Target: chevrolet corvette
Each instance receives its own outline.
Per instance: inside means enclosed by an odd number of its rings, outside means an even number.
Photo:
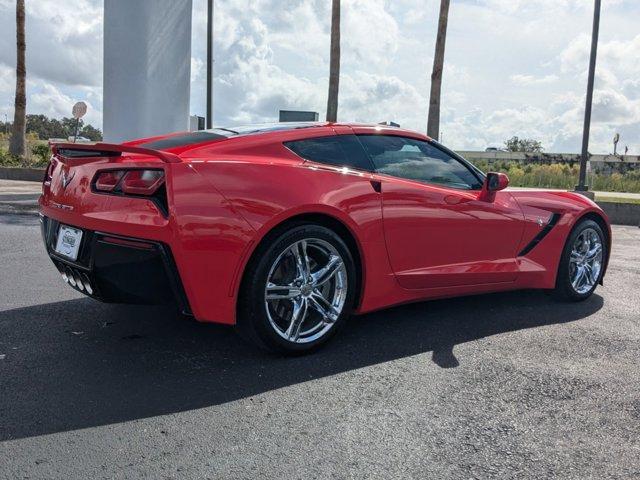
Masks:
[[[457,154],[423,134],[391,126],[313,122],[252,125],[166,135],[119,144],[52,144],[53,154],[44,179],[40,201],[42,235],[48,254],[64,281],[79,292],[104,302],[177,305],[181,312],[200,321],[235,325],[240,334],[264,349],[285,353],[301,353],[317,348],[337,333],[351,314],[361,314],[399,304],[431,299],[521,289],[545,289],[561,300],[578,301],[588,298],[603,280],[610,252],[611,231],[606,215],[593,201],[572,192],[509,189],[506,174],[482,172]]]

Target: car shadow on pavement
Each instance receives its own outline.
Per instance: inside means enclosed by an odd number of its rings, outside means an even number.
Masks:
[[[269,355],[243,343],[230,327],[197,323],[192,319],[179,317],[170,309],[155,307],[107,305],[88,299],[79,299],[0,312],[0,354],[5,355],[0,362],[0,441],[103,425],[217,405],[306,381],[430,351],[433,362],[444,368],[452,368],[465,361],[454,356],[453,346],[502,333],[581,320],[603,307],[603,299],[596,294],[583,303],[557,303],[542,292],[526,291],[427,302],[404,306],[353,318],[330,344],[313,355],[291,358]]]

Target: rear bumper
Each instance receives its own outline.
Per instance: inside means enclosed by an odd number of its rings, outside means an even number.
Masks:
[[[83,235],[77,260],[73,261],[56,253],[54,249],[57,240],[59,221],[41,214],[41,233],[48,254],[66,281],[75,289],[86,295],[104,302],[136,304],[177,304],[184,314],[191,314],[191,310],[180,279],[170,248],[162,242],[133,238],[71,226],[83,230]]]

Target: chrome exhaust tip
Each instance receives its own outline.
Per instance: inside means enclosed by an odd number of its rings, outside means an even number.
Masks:
[[[73,275],[73,273],[70,269],[66,269],[66,271],[68,282],[71,286],[75,287],[76,285],[76,281]]]
[[[93,294],[93,289],[90,283],[90,281],[87,275],[83,273],[81,274],[83,281],[84,287],[87,293],[91,295]]]

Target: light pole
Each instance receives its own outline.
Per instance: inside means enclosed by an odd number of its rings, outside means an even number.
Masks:
[[[207,69],[206,80],[207,84],[206,91],[206,128],[211,130],[212,126],[213,111],[212,113],[212,71],[213,39],[213,4],[214,0],[208,0],[207,27]]]
[[[588,185],[586,185],[586,169],[588,158],[588,150],[590,127],[593,94],[595,71],[597,49],[599,26],[601,0],[595,0],[594,5],[594,11],[590,59],[588,77],[584,122],[581,158],[579,178],[579,182],[575,189],[577,192],[588,192]]]

